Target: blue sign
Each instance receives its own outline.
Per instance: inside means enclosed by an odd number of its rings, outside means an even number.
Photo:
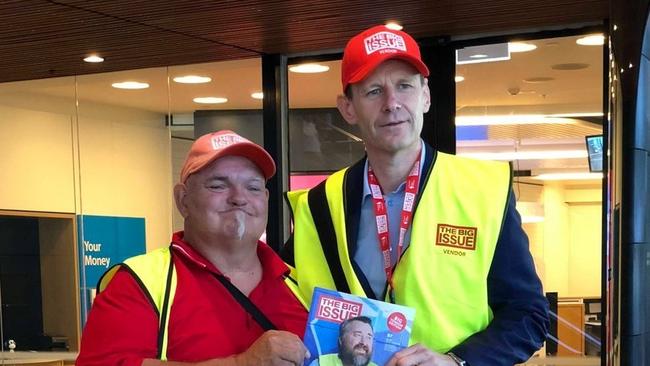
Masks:
[[[478,126],[456,126],[456,138],[458,141],[465,140],[484,140],[488,139],[488,126],[484,125],[480,125]]]
[[[110,267],[123,261],[132,256],[145,253],[146,249],[145,236],[145,218],[79,215],[78,220],[78,241],[81,265],[85,275],[85,283],[80,287],[94,288],[102,274]]]
[[[139,218],[85,215],[78,215],[78,245],[80,276],[80,286],[82,302],[82,323],[85,319],[87,310],[90,306],[95,287],[103,274],[106,270],[130,257],[141,254],[146,253],[145,228],[145,218]]]

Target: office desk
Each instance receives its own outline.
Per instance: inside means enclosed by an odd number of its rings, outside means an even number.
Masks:
[[[42,359],[36,358],[34,359],[0,359],[0,365],[9,366],[19,366],[23,365],[36,366],[64,366],[64,360],[48,359]]]
[[[558,338],[560,342],[558,345],[557,356],[580,356],[584,355],[584,333],[585,329],[584,318],[584,303],[571,302],[563,303],[558,301]]]

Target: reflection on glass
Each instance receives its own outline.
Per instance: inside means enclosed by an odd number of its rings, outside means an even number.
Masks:
[[[552,311],[552,326],[545,347],[537,353],[537,357],[579,357],[598,364],[601,345],[600,332],[603,315],[600,311],[601,294],[600,290],[602,241],[600,228],[601,224],[602,175],[591,173],[598,163],[593,160],[598,152],[588,153],[585,136],[601,135],[603,123],[602,104],[602,46],[586,47],[576,44],[578,36],[528,40],[527,52],[512,52],[509,60],[457,65],[455,75],[462,75],[465,80],[456,83],[457,154],[482,159],[498,159],[512,162],[514,173],[514,190],[524,229],[528,236],[537,272],[543,283]],[[568,63],[581,64],[581,68],[569,68],[562,66]]]

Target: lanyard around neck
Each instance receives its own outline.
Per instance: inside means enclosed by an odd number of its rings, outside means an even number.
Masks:
[[[392,279],[394,268],[391,264],[391,250],[387,211],[385,200],[380,185],[369,163],[368,165],[368,181],[372,196],[377,229],[379,247],[382,254],[384,269],[387,281],[390,287],[389,291],[392,291],[393,286]],[[410,225],[413,212],[413,207],[419,188],[420,164],[420,154],[413,165],[406,180],[405,195],[401,215],[399,237],[397,248],[396,266],[401,256],[404,245],[404,241],[406,233]]]

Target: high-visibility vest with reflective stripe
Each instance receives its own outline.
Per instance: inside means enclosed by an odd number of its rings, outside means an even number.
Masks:
[[[116,264],[104,273],[100,279],[97,288],[98,293],[105,289],[119,269],[123,268],[129,271],[140,286],[155,310],[158,316],[159,321],[158,344],[158,353],[157,358],[167,361],[168,328],[169,322],[170,310],[175,294],[177,283],[177,276],[170,253],[170,247],[155,250],[145,254],[129,258],[122,263]]]
[[[167,360],[168,336],[169,322],[171,305],[173,302],[177,286],[177,275],[171,256],[170,247],[155,250],[145,254],[129,258],[122,263],[114,265],[102,275],[97,286],[98,293],[105,289],[119,269],[123,268],[131,273],[140,286],[155,310],[159,320],[158,343],[158,353],[157,358],[163,361]],[[290,277],[285,277],[285,283],[307,309],[307,304],[302,298],[295,282]]]
[[[445,352],[475,333],[486,328],[492,318],[487,295],[487,277],[507,206],[511,182],[511,172],[508,163],[480,161],[458,157],[438,152],[431,169],[420,176],[426,180],[420,193],[411,228],[410,244],[396,267],[393,278],[395,302],[415,308],[416,312],[411,339],[411,343],[420,342],[439,352]],[[294,275],[305,300],[310,301],[314,287],[323,287],[365,296],[363,288],[352,267],[351,260],[354,254],[348,251],[345,211],[345,199],[349,199],[344,191],[347,169],[332,174],[322,185],[311,190],[291,192],[287,195],[294,214]]]

